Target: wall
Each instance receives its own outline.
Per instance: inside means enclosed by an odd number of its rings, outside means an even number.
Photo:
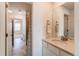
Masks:
[[[10,9],[15,9],[13,10],[18,9],[29,11],[31,11],[32,5],[27,3],[21,2],[9,2],[9,5]]]
[[[75,4],[74,15],[75,16],[74,20],[75,18],[74,23],[74,35],[75,43],[75,47],[74,51],[76,56],[79,56],[79,3],[76,2]]]
[[[52,18],[52,5],[53,4],[49,3],[44,2],[46,3],[41,3],[37,2],[39,3],[33,3],[33,8],[32,6],[33,10],[32,13],[33,11],[32,16],[33,14],[32,21],[32,55],[35,56],[41,56],[42,54],[42,39],[46,39],[45,35],[46,27],[45,29],[45,24],[46,20],[51,20]]]
[[[0,56],[5,56],[5,3],[4,2],[0,2]]]

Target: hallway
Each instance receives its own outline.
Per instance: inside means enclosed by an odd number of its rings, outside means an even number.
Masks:
[[[27,55],[27,51],[26,42],[19,37],[20,38],[15,38],[14,41],[13,54],[13,56],[26,56]]]

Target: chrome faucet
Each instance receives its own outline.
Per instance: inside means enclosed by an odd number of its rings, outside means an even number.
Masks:
[[[67,41],[69,39],[65,36],[61,36],[61,40],[63,41]]]

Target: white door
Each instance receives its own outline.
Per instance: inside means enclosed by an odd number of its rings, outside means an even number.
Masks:
[[[0,56],[5,56],[5,2],[0,2]]]
[[[7,27],[6,31],[7,29],[6,34],[7,32],[7,36],[6,39],[7,37],[6,42],[6,54],[7,56],[11,56],[12,54],[12,17],[11,19],[12,14],[9,9],[9,7],[6,7],[6,21],[7,19],[6,24],[6,29]]]

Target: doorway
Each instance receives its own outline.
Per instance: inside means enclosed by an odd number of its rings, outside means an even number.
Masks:
[[[15,19],[13,20],[14,22],[13,21],[14,25],[13,23],[14,27],[11,29],[14,29],[13,33],[15,34],[13,34],[14,36],[13,35],[14,39],[12,39],[13,47],[13,56],[20,55],[18,56],[22,55],[20,56],[24,55],[22,56],[28,55],[26,54],[27,52],[26,48],[27,50],[26,41],[26,26],[22,26],[27,24],[23,22],[27,22],[23,20],[27,20],[25,19],[17,19],[19,18]],[[26,18],[26,17],[25,16],[25,18]]]
[[[9,2],[11,3],[8,3],[7,14],[7,27],[6,25],[7,29],[7,32],[8,36],[6,42],[7,42],[6,45],[6,55],[8,56],[12,55],[10,56],[24,56],[31,55],[32,52],[31,51],[33,49],[29,48],[31,46],[28,44],[32,42],[28,41],[32,39],[30,38],[31,36],[30,32],[31,34],[30,30],[31,32],[30,27],[30,25],[31,21],[30,23],[31,17],[30,15],[31,11],[30,13],[29,8],[25,7],[25,4],[27,5],[27,3],[22,3],[17,2],[13,3]],[[29,10],[26,10],[27,9]],[[30,54],[29,52],[30,51]]]

